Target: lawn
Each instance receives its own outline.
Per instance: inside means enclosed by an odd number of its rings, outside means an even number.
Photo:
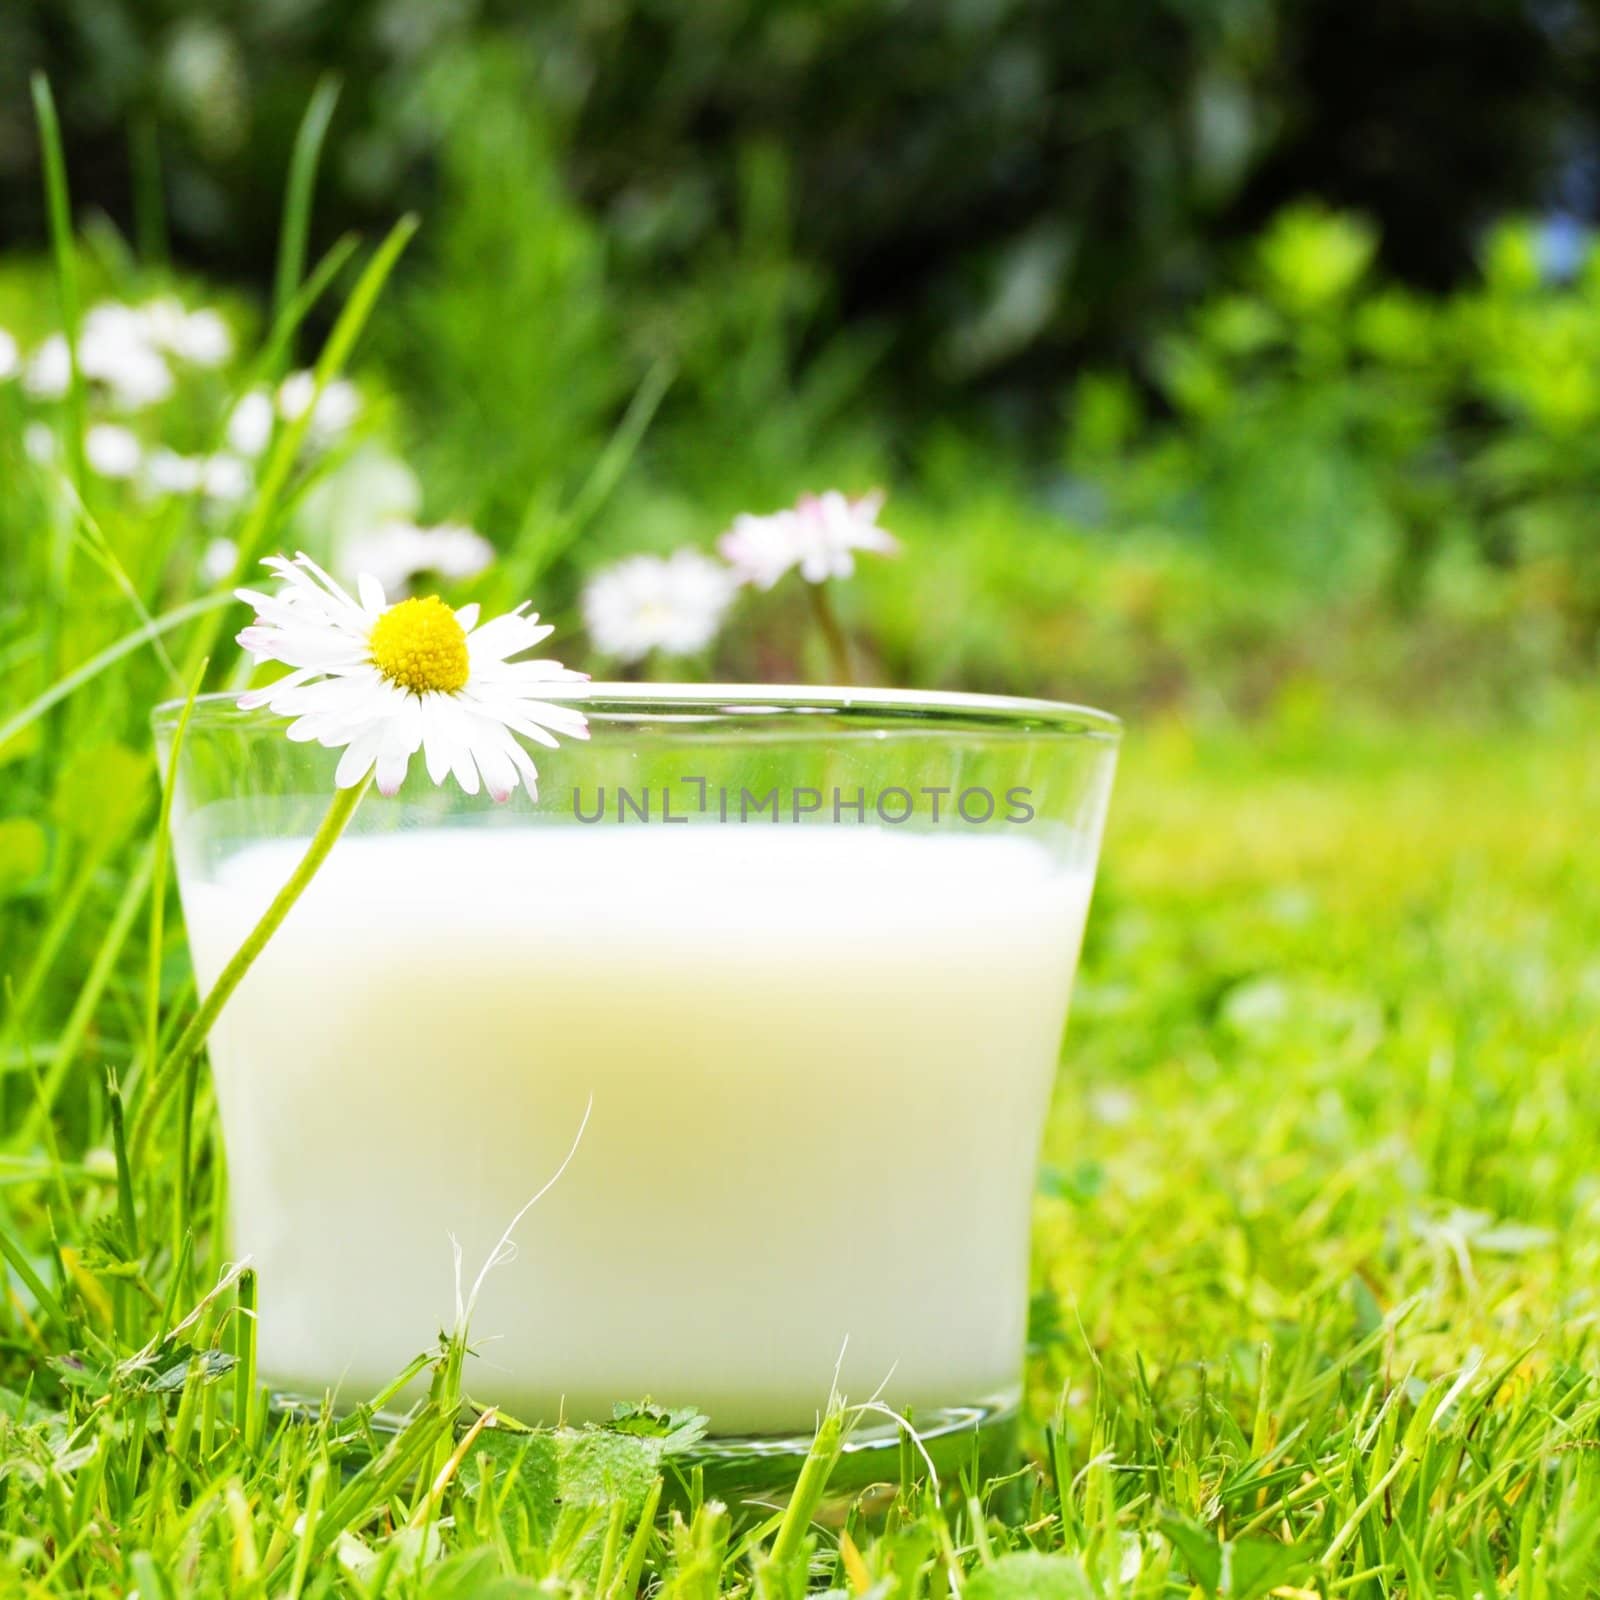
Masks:
[[[1580,698],[1519,731],[1346,727],[1329,715],[1214,733],[1157,718],[1132,729],[1041,1174],[1025,1462],[1009,1482],[947,1482],[936,1501],[908,1451],[897,1492],[849,1511],[806,1493],[786,1512],[709,1500],[668,1420],[636,1415],[622,1432],[478,1436],[465,1447],[435,1406],[395,1438],[368,1432],[362,1419],[285,1422],[267,1413],[251,1383],[247,1278],[208,1295],[222,1261],[209,1097],[198,1098],[193,1252],[176,1228],[177,1137],[163,1138],[145,1164],[118,1168],[116,1120],[95,1068],[137,1054],[143,952],[130,948],[52,1124],[25,1115],[41,1065],[14,1032],[5,1062],[13,1132],[0,1174],[6,1260],[0,1342],[0,1589],[22,1593],[507,1595],[844,1591],[878,1596],[1285,1595],[1580,1595],[1600,1581],[1600,1409],[1590,1337],[1600,1276],[1600,1207],[1589,1091],[1600,1020],[1600,888],[1588,866],[1600,781],[1583,734],[1596,708]],[[63,963],[47,981],[66,1006],[85,970]]]

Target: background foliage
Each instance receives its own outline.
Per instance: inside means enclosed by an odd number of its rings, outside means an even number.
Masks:
[[[751,150],[781,150],[792,234],[824,293],[818,337],[866,323],[891,341],[883,386],[912,410],[945,412],[956,395],[1010,405],[1051,400],[1063,357],[1142,345],[1151,317],[1215,284],[1229,243],[1248,236],[1285,203],[1311,193],[1375,219],[1389,271],[1436,289],[1470,272],[1482,225],[1503,212],[1591,203],[1592,93],[1599,40],[1593,6],[1514,0],[1409,0],[1355,9],[1326,0],[1089,0],[1066,8],[1029,0],[827,0],[734,0],[688,10],[661,0],[558,0],[534,8],[497,0],[220,0],[15,0],[0,23],[0,229],[10,239],[39,239],[25,75],[43,67],[60,86],[69,147],[82,194],[152,243],[166,224],[179,255],[231,277],[259,278],[274,249],[277,194],[301,108],[326,69],[344,80],[318,231],[324,244],[349,219],[371,226],[409,206],[435,214],[455,179],[480,99],[438,92],[439,80],[468,78],[486,52],[518,62],[499,82],[594,225],[629,306],[698,273],[743,214]],[[530,176],[513,161],[498,192],[517,206]]]

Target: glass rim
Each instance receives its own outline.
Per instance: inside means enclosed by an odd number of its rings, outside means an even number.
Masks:
[[[541,700],[581,708],[593,721],[623,723],[639,721],[698,727],[741,718],[762,718],[768,735],[785,726],[797,737],[811,735],[805,719],[815,716],[837,718],[865,727],[934,730],[941,728],[1021,733],[1036,737],[1081,738],[1116,743],[1122,738],[1123,722],[1111,713],[1071,702],[980,693],[786,684],[606,682],[553,683],[541,690]],[[189,729],[280,725],[289,720],[266,708],[240,709],[237,690],[196,695],[189,721]],[[156,704],[150,717],[160,734],[176,729],[189,702],[178,698]]]

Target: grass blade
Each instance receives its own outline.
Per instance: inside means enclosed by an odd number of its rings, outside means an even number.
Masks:
[[[234,580],[240,579],[256,559],[275,518],[302,445],[312,423],[317,403],[328,384],[343,368],[399,258],[419,226],[417,217],[408,214],[394,226],[363,272],[340,315],[314,369],[315,383],[312,397],[302,414],[276,435],[257,495],[238,535]],[[183,672],[190,681],[201,659],[213,653],[223,620],[218,616],[199,630]]]
[[[85,480],[83,383],[78,358],[80,307],[75,241],[73,236],[69,187],[59,121],[48,80],[43,73],[35,73],[30,83],[41,150],[51,245],[64,333],[69,354],[69,385],[67,395],[67,457],[72,480],[81,497]],[[70,545],[62,544],[56,551],[58,581],[64,591],[70,564]]]
[[[119,661],[154,639],[200,616],[219,611],[231,603],[231,594],[213,594],[185,604],[155,618],[100,652],[61,679],[0,726],[0,749],[50,710]]]
[[[305,267],[316,178],[323,147],[339,95],[339,81],[330,74],[319,81],[310,99],[295,140],[287,186],[274,285],[274,323],[284,318],[294,300]],[[285,351],[292,357],[292,334]]]

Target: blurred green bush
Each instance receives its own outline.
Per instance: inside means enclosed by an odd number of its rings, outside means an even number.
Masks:
[[[1070,358],[1126,354],[1177,304],[1217,284],[1230,246],[1293,198],[1313,193],[1377,219],[1391,272],[1436,289],[1466,273],[1483,219],[1552,202],[1563,167],[1589,136],[1598,49],[1582,8],[1508,0],[1388,0],[1380,8],[1327,0],[772,0],[542,0],[70,0],[12,0],[0,10],[0,239],[42,239],[26,78],[37,67],[57,85],[78,193],[142,243],[226,277],[264,279],[274,253],[282,177],[303,105],[325,71],[344,84],[320,189],[319,242],[352,225],[372,230],[408,207],[431,215],[493,143],[504,161],[494,191],[505,211],[546,219],[553,183],[583,207],[625,316],[660,326],[726,257],[750,218],[752,165],[783,159],[787,226],[809,271],[805,344],[868,328],[889,353],[873,376],[882,397],[918,417],[967,405],[1038,423]]]
[[[1600,429],[1600,254],[1589,248],[1565,275],[1550,271],[1539,229],[1507,223],[1487,236],[1480,277],[1450,297],[1426,297],[1394,287],[1374,270],[1378,238],[1362,220],[1306,205],[1283,212],[1246,253],[1234,277],[1122,368],[1083,372],[1066,390],[1059,470],[1038,473],[1007,464],[990,439],[947,431],[928,436],[906,475],[916,492],[893,507],[912,556],[864,575],[857,616],[875,632],[887,677],[1028,692],[1047,680],[1057,689],[1125,705],[1174,697],[1194,708],[1318,717],[1342,694],[1390,711],[1524,706],[1542,683],[1592,672],[1600,645]]]

